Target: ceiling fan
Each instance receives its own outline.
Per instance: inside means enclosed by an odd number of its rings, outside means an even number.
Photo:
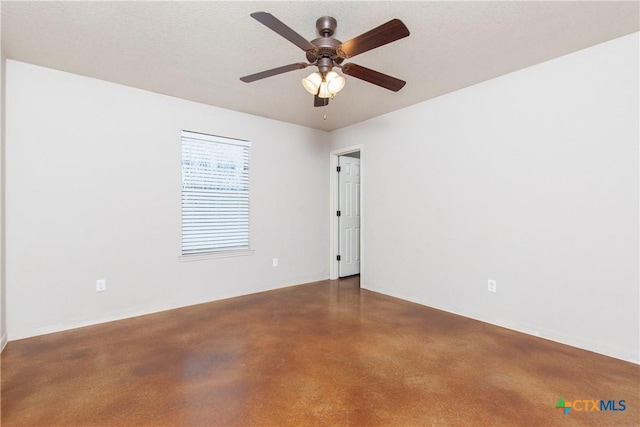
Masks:
[[[343,87],[345,82],[343,77],[332,71],[333,67],[337,67],[345,74],[368,82],[392,91],[399,91],[407,82],[353,63],[342,64],[344,60],[408,36],[410,32],[400,19],[393,19],[344,43],[332,37],[338,22],[332,17],[327,16],[319,18],[316,22],[316,27],[320,36],[314,40],[308,41],[270,13],[264,12],[257,12],[249,15],[300,48],[306,53],[307,62],[294,63],[249,75],[240,78],[241,81],[248,83],[287,72],[305,68],[309,66],[317,66],[319,73],[313,73],[303,80],[303,86],[314,95],[314,106],[326,106],[331,98]]]

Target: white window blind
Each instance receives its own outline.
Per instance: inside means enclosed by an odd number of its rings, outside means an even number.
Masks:
[[[182,255],[249,249],[249,154],[250,142],[190,132],[182,130]]]

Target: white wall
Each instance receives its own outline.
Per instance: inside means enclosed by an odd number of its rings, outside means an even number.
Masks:
[[[638,34],[634,34],[328,134],[13,61],[6,62],[6,287],[8,335],[14,339],[328,277],[328,151],[364,143],[362,160],[366,169],[363,287],[624,359],[639,361],[639,269]],[[180,128],[252,140],[252,224],[253,256],[180,263]],[[107,292],[95,293],[95,279],[107,278]],[[498,280],[498,293],[486,292],[486,279]],[[270,267],[272,256],[281,259],[279,268]]]
[[[127,87],[9,60],[7,64],[7,218],[7,321],[9,340],[135,315],[328,278],[328,191],[326,180],[328,165],[328,133],[150,93]],[[251,140],[251,235],[255,255],[180,263],[181,129]],[[95,280],[103,278],[107,280],[107,292],[95,292]],[[272,267],[272,257],[279,257],[279,268]]]
[[[635,362],[639,362],[639,93],[638,37],[636,33],[425,102],[408,108],[333,132],[332,150],[364,143],[362,158],[365,169],[363,249],[363,287],[383,293]],[[498,293],[487,293],[487,279],[497,279]],[[410,81],[403,90],[412,90]]]
[[[5,81],[6,57],[0,48],[0,351],[3,349],[7,341],[6,314],[6,299],[5,294],[6,290],[5,281],[5,185],[5,91]]]

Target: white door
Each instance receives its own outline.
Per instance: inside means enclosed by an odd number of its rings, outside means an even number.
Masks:
[[[360,273],[360,159],[343,156],[339,156],[339,210],[340,214],[338,218],[339,226],[339,277],[344,277]]]

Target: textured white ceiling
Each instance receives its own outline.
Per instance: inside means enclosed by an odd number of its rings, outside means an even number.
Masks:
[[[98,1],[70,2],[1,1],[2,49],[8,58],[101,79],[194,101],[324,130],[331,130],[361,121],[639,30],[639,2],[587,1],[418,2],[300,1],[289,2],[153,1]],[[400,18],[412,32],[409,37],[348,60],[407,81],[401,92],[394,93],[348,76],[346,88],[327,107],[327,121],[323,120],[322,108],[313,108],[313,98],[302,87],[299,81],[313,69],[298,70],[248,84],[240,81],[239,77],[283,65],[305,61],[304,52],[250,17],[254,11],[268,11],[308,39],[316,38],[315,20],[327,14],[337,19],[338,27],[334,37],[345,41],[393,18]]]

